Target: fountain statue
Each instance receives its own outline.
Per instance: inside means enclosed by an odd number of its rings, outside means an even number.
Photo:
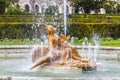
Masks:
[[[49,25],[46,26],[46,31],[48,35],[48,45],[40,46],[39,46],[36,48],[35,49],[32,54],[32,60],[34,63],[34,65],[30,68],[32,69],[39,66],[47,66],[62,67],[69,67],[67,66],[71,67],[86,68],[93,68],[93,66],[91,66],[90,60],[80,55],[76,48],[68,44],[70,38],[69,34],[68,36],[65,36],[62,34],[59,35],[55,34],[56,30],[54,27],[55,26]],[[95,69],[95,66],[94,67]]]

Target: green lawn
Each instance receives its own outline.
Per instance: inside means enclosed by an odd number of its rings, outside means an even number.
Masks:
[[[120,47],[120,38],[115,40],[113,39],[107,39],[105,40],[101,39],[100,41],[100,45],[105,46],[109,46]]]
[[[106,38],[106,39],[101,38],[97,41],[100,46],[108,46],[119,47],[120,45],[120,38],[115,40],[115,39],[110,38]],[[78,40],[77,37],[74,41],[74,45],[82,45],[82,44],[84,40],[85,39]],[[92,40],[87,41],[92,44],[93,45],[94,45],[94,41]]]
[[[31,41],[28,39],[26,39],[22,41],[17,39],[11,40],[10,40],[6,38],[4,40],[0,41],[0,45],[30,45],[35,44],[39,44],[42,42],[38,39],[36,39]],[[120,45],[120,38],[115,40],[111,38],[108,38],[104,39],[100,38],[97,42],[101,45],[99,46],[108,46],[119,47]],[[82,45],[82,44],[84,40],[84,39],[77,40],[79,39],[75,38],[74,39],[74,45]],[[93,45],[94,45],[94,41],[92,39],[90,40],[88,41]]]
[[[3,39],[5,40],[0,41],[0,45],[29,45],[36,44],[40,44],[41,41],[37,39],[35,40],[30,41],[29,39],[21,40],[16,39],[12,40],[10,40],[7,38]]]

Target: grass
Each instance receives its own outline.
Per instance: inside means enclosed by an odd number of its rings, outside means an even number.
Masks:
[[[105,46],[111,46],[116,47],[120,47],[120,38],[115,40],[111,38],[109,38],[105,40],[104,39],[100,39],[100,45]]]
[[[16,39],[10,40],[7,38],[3,39],[5,40],[0,41],[0,45],[29,45],[36,44],[40,44],[42,42],[38,39],[31,40],[27,39],[21,40]]]
[[[100,46],[107,46],[116,47],[120,47],[120,37],[119,39],[105,38],[106,39],[101,38],[97,41]],[[82,45],[83,41],[86,41],[84,39],[78,40],[76,37],[74,40],[74,45]],[[92,39],[87,42],[92,43],[90,44],[94,45],[94,43],[93,39]]]
[[[5,40],[0,41],[0,45],[27,45],[40,44],[41,43],[40,39],[36,39],[32,40],[32,41],[28,39],[24,39],[23,41],[16,39],[10,40],[7,38],[3,39]],[[105,38],[107,39],[100,38],[98,41],[98,42],[100,45],[101,46],[106,46],[119,47],[120,45],[120,38],[115,40],[111,38]],[[82,45],[83,41],[85,41],[85,39],[81,39],[79,40],[76,38],[74,38],[74,45]],[[94,41],[92,39],[90,40],[88,41],[93,45],[94,45]]]

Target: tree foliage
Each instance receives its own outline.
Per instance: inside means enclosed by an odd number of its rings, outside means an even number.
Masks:
[[[44,9],[46,8],[42,7],[42,13],[44,14],[51,15],[55,15],[55,13],[58,13],[58,6],[48,6],[48,8]]]
[[[0,0],[0,14],[4,14],[7,7],[12,4],[17,3],[18,3],[19,0]]]
[[[14,6],[10,5],[9,4],[7,11],[8,14],[21,14],[22,12],[22,11],[19,5]]]
[[[86,13],[90,13],[90,10],[96,10],[100,8],[101,6],[102,8],[102,6],[105,2],[107,0],[72,0],[72,7],[73,5],[76,9],[76,13],[77,11],[78,13],[79,7],[83,7],[85,12]]]
[[[120,13],[120,4],[118,4],[117,7],[117,13]]]
[[[118,3],[119,2],[113,1],[106,1],[103,6],[103,8],[107,9],[106,10],[106,13],[109,13],[107,14],[112,13],[117,13]]]
[[[14,4],[19,2],[19,0],[3,0],[5,1],[7,6],[9,6],[11,3]]]
[[[4,0],[0,0],[0,14],[6,13],[5,12],[5,6],[6,8],[5,1]]]

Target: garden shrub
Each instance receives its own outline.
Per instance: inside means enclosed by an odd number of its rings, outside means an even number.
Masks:
[[[99,15],[81,14],[80,15],[76,14],[75,14],[71,17],[73,18],[68,18],[67,29],[67,35],[71,34],[71,37],[77,37],[79,39],[83,39],[81,38],[88,37],[90,39],[93,35],[95,33],[99,34],[100,36],[104,38],[107,37],[111,37],[115,39],[120,38],[120,18],[118,14],[112,15],[114,14],[107,15],[109,14]],[[35,38],[36,38],[40,39],[43,34],[45,34],[45,28],[44,24],[48,23],[49,24],[53,22],[56,22],[57,25],[54,26],[57,26],[59,29],[59,34],[62,33],[64,33],[63,29],[63,16],[58,16],[60,17],[55,16],[47,15],[44,17],[44,21],[41,25],[37,26],[37,24],[32,25],[31,22],[37,19],[41,16],[40,15],[34,16],[36,15],[1,15],[0,18],[0,22],[6,22],[7,24],[0,24],[0,39],[2,40],[6,38],[10,39],[18,39],[22,40],[26,39],[33,40]],[[21,22],[25,22],[26,24],[8,24],[8,21],[9,22],[16,22],[14,23]],[[108,21],[108,18],[112,19],[110,20],[112,21]],[[34,20],[31,19],[34,17]],[[28,22],[31,24],[27,24]],[[84,18],[85,17],[87,18]],[[16,19],[17,18],[19,19]],[[101,20],[102,19],[104,20]]]
[[[9,42],[10,40],[8,38],[4,38],[3,42]]]
[[[98,34],[102,37],[104,38],[107,37],[111,37],[115,39],[120,38],[120,26],[119,28],[120,25],[118,24],[112,25],[108,24],[110,25],[106,24],[98,25],[93,24],[93,25],[79,24],[72,24],[74,25],[70,25],[68,29],[69,29],[69,33],[67,33],[75,37],[78,37],[78,39],[81,39],[85,37],[88,37],[89,39],[93,37],[93,33],[97,33]]]

